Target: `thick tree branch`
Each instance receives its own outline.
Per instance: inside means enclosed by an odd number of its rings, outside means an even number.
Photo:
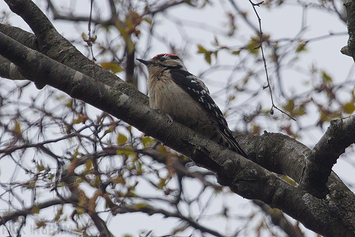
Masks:
[[[175,122],[170,123],[169,118],[150,109],[147,105],[138,103],[135,99],[113,88],[98,82],[87,76],[24,46],[0,33],[0,53],[21,68],[26,77],[36,81],[40,81],[57,88],[76,98],[83,100],[133,125],[148,135],[155,137],[176,150],[190,157],[196,162],[212,170],[218,174],[220,180],[224,185],[228,185],[234,192],[246,198],[260,200],[283,211],[301,222],[307,227],[321,234],[329,236],[351,236],[355,229],[355,210],[347,210],[349,214],[345,217],[342,211],[345,207],[341,206],[345,198],[350,206],[355,208],[354,195],[346,187],[342,190],[337,190],[338,184],[330,188],[332,192],[328,199],[319,199],[279,178],[273,173],[227,149],[222,147],[211,141],[203,139],[191,130]],[[266,134],[262,137],[248,137],[248,150],[254,150],[248,153],[250,157],[261,157],[265,160],[271,157],[281,154],[284,147],[290,144],[285,136],[281,136],[277,146],[271,148],[259,145],[271,143],[272,134]],[[302,157],[298,150],[292,150],[292,153],[286,154],[281,158],[285,159],[293,153],[296,153],[298,157]],[[283,138],[286,142],[280,143]]]
[[[36,42],[36,38],[34,35],[19,28],[10,26],[8,25],[0,24],[0,32],[1,32],[21,43],[27,47],[31,48],[32,49],[36,49],[37,47]],[[12,63],[8,60],[0,56],[0,76],[4,78],[15,79],[24,79],[16,65]]]
[[[1,56],[0,57],[0,77],[16,80],[19,80],[24,79],[20,72],[18,67],[14,64],[5,58]]]
[[[305,170],[301,184],[304,189],[321,198],[325,196],[328,192],[326,185],[329,176],[334,165],[341,154],[344,153],[345,149],[355,142],[355,116],[351,116],[344,119],[336,119],[332,120],[329,127],[326,132],[310,153],[307,159]]]
[[[221,182],[228,186],[235,192],[247,198],[259,199],[273,207],[279,208],[311,229],[319,233],[329,236],[352,236],[355,228],[354,195],[339,180],[334,174],[330,176],[328,183],[329,194],[327,199],[318,199],[300,188],[292,186],[268,171],[251,161],[247,160],[228,150],[222,148],[213,142],[202,139],[187,128],[176,123],[169,124],[168,118],[151,110],[146,104],[147,98],[121,81],[117,81],[117,77],[96,65],[82,55],[67,41],[57,32],[41,11],[34,14],[25,13],[37,7],[30,1],[26,0],[9,1],[13,9],[28,23],[34,31],[38,40],[38,48],[44,55],[23,46],[19,42],[24,43],[22,38],[10,37],[16,38],[18,42],[0,34],[0,51],[2,55],[15,64],[22,70],[24,76],[36,82],[53,86],[75,97],[83,100],[131,124],[147,134],[159,139],[171,147],[191,157],[196,162],[216,172],[219,176]],[[277,134],[266,134],[261,137],[248,137],[248,148],[250,157],[256,162],[274,172],[287,174],[298,182],[302,180],[305,158],[311,152],[308,148],[287,137]]]
[[[3,24],[0,24],[0,32],[1,32],[12,38],[26,46],[32,49],[38,50],[38,46],[36,40],[36,36],[33,34],[23,30],[17,27],[7,25]]]
[[[7,3],[13,12],[14,12],[24,19],[34,32],[38,43],[38,51],[59,62],[95,79],[96,80],[112,87],[116,90],[119,90],[126,94],[135,98],[142,103],[148,104],[147,96],[138,91],[110,72],[104,69],[87,58],[83,55],[67,40],[58,33],[49,20],[37,6],[31,0],[18,0],[12,1],[6,0]],[[15,39],[24,44],[24,38],[19,39],[15,38]],[[2,32],[1,27],[0,30]]]

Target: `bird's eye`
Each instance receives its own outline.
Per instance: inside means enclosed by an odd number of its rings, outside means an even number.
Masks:
[[[162,61],[166,61],[168,59],[164,56],[166,55],[159,55],[157,58],[158,60],[162,62]]]

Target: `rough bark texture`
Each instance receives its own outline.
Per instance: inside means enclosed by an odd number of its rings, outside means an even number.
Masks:
[[[48,20],[30,0],[7,1],[13,11],[22,17],[27,22],[34,32],[36,36],[13,27],[0,26],[0,53],[2,57],[0,61],[0,76],[10,78],[10,62],[17,66],[23,76],[39,85],[50,85],[76,98],[80,99],[125,121],[136,127],[146,134],[158,139],[174,149],[190,157],[197,163],[217,173],[220,183],[229,186],[232,191],[246,198],[260,200],[272,207],[278,208],[301,222],[310,229],[325,236],[355,236],[355,196],[331,170],[333,164],[346,147],[353,142],[355,135],[353,131],[349,133],[340,132],[327,132],[315,148],[311,150],[295,140],[280,134],[266,133],[261,136],[250,136],[240,135],[239,139],[249,155],[250,160],[244,158],[235,153],[212,142],[201,138],[190,129],[175,122],[171,123],[168,117],[148,108],[146,96],[131,87],[112,74],[99,67],[79,53],[74,47],[59,34]],[[338,122],[346,126],[334,127],[335,130],[353,128],[355,124],[354,118]],[[307,185],[294,186],[275,173],[289,176],[298,183]],[[328,161],[325,170],[316,168],[325,161]],[[328,157],[323,154],[327,149],[333,151]],[[314,189],[317,184],[321,185],[321,191]],[[323,178],[315,179],[319,173]],[[335,142],[329,143],[329,139]]]
[[[349,1],[345,1],[344,6],[346,7],[347,17],[348,32],[349,36],[348,43],[346,47],[345,46],[346,49],[345,50],[344,47],[342,52],[347,55],[352,57],[354,60],[355,62],[355,43],[354,39],[355,33],[355,2],[351,0],[347,0]]]
[[[16,35],[14,39],[27,46],[33,48],[27,44],[27,37],[32,38],[34,37],[38,43],[36,50],[57,61],[95,79],[95,80],[103,83],[123,92],[141,102],[148,104],[148,101],[146,96],[138,91],[110,72],[104,69],[87,58],[83,55],[68,41],[58,33],[52,24],[40,9],[31,1],[15,0],[6,1],[12,11],[22,17],[34,32],[35,36],[27,32],[20,37]],[[11,37],[13,37],[7,33],[3,32],[1,28],[1,31]],[[16,28],[16,32],[10,34],[16,34],[18,28]]]

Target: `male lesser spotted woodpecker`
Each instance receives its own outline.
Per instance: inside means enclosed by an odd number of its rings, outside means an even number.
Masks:
[[[148,61],[140,59],[137,60],[146,65],[149,73],[148,86],[150,106],[154,109],[158,109],[172,117],[176,121],[192,129],[206,138],[212,140],[233,150],[245,157],[247,157],[246,153],[243,151],[233,136],[221,111],[210,96],[208,89],[202,81],[192,74],[188,72],[182,61],[178,56],[171,54],[159,54]]]

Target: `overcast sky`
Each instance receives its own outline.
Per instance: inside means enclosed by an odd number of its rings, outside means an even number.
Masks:
[[[301,56],[299,65],[306,68],[313,64],[325,69],[335,80],[343,81],[348,78],[353,66],[352,59],[341,54],[340,49],[347,43],[346,26],[337,16],[315,9],[310,8],[306,14],[306,19],[302,17],[305,13],[302,8],[290,3],[289,5],[278,10],[270,10],[263,7],[257,8],[262,20],[262,26],[264,34],[270,34],[274,39],[287,38],[292,38],[299,34],[304,22],[307,22],[303,34],[305,39],[312,39],[332,33],[344,33],[344,34],[320,40],[314,40],[307,46],[307,53]],[[155,235],[165,234],[171,223],[176,221],[163,219],[158,215],[150,216],[140,215],[138,221],[135,214],[127,214],[113,218],[109,226],[111,231],[118,237],[126,233],[137,234],[137,229],[154,229]],[[179,6],[168,12],[173,15],[191,21],[207,24],[220,29],[226,20],[219,2],[214,2],[213,5],[197,11],[188,6]],[[184,60],[188,70],[197,75],[210,67],[203,59],[203,55],[195,55],[196,49],[195,44],[187,45],[187,51],[192,53]],[[288,92],[302,90],[302,85],[307,78],[300,72],[291,70],[284,72],[285,86]],[[82,32],[87,32],[86,23],[74,26],[70,23],[60,22],[53,23],[60,33],[67,37],[79,39]],[[226,194],[225,198],[229,199],[233,204],[235,212],[241,215],[256,210],[249,202],[233,194]],[[344,180],[349,182],[355,179],[354,167],[347,161],[340,159],[334,169],[337,174]],[[192,27],[185,29],[187,34],[206,46],[210,46],[214,36],[201,29]],[[180,32],[176,29],[171,28],[171,23],[163,21],[165,17],[158,17],[161,30],[166,32],[165,35],[179,46],[182,40]],[[216,101],[223,109],[225,97],[218,92],[220,88],[217,79],[204,74],[204,79],[212,94],[216,96]],[[238,31],[246,31],[235,44],[240,45],[254,35],[241,19],[237,19]],[[322,135],[322,131],[312,131],[310,135],[305,133],[301,141],[310,146],[314,145]],[[257,27],[258,23],[251,6],[247,0],[238,1],[242,8],[249,13],[250,19]],[[152,58],[155,54],[169,51],[166,47],[155,43],[147,55]],[[88,14],[89,10],[88,1],[81,0],[76,2],[78,12],[82,14]],[[10,24],[29,30],[25,23],[12,13],[9,19]],[[188,186],[192,187],[191,192],[192,197],[194,191],[199,190],[198,184],[193,182]],[[229,228],[225,223],[216,225],[222,232]],[[7,5],[0,0],[0,10],[9,11]],[[214,204],[217,208],[221,205],[222,200],[215,199]],[[46,1],[34,1],[44,8]],[[61,1],[61,4],[68,6],[72,1]],[[268,131],[273,131],[273,125],[267,124]],[[267,93],[265,93],[265,103],[270,103]],[[233,123],[231,117],[229,122],[234,128],[239,127]],[[2,169],[1,174],[6,176],[6,170]],[[33,94],[38,93],[37,89],[33,88]],[[48,233],[40,233],[40,236],[47,236]],[[145,92],[146,87],[142,86],[141,90]],[[220,60],[229,61],[228,57]],[[112,224],[113,220],[120,225]],[[298,1],[288,1],[294,4]],[[143,50],[145,45],[139,45]],[[80,48],[86,54],[85,48]],[[34,231],[34,236],[39,236]],[[226,39],[225,43],[231,43]],[[350,74],[352,80],[354,75]],[[307,236],[315,236],[310,234]]]

